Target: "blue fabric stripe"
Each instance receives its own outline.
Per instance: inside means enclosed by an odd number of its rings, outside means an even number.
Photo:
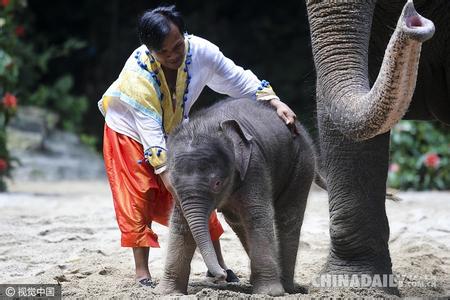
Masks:
[[[142,112],[150,117],[157,122],[158,122],[158,124],[162,126],[162,119],[160,115],[155,111],[144,106],[138,102],[134,99],[122,93],[121,92],[119,97],[121,101],[123,101],[134,108]]]
[[[115,90],[113,91],[108,90],[104,93],[103,97],[105,96],[116,97],[120,98],[121,94],[121,92]]]

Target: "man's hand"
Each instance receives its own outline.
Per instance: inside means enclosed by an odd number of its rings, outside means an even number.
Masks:
[[[290,109],[288,105],[277,99],[272,99],[271,101],[270,99],[270,104],[275,108],[279,117],[284,121],[286,125],[291,131],[293,135],[294,136],[299,135],[299,133],[298,129],[295,125],[296,114]]]
[[[270,103],[274,108],[275,106],[278,115],[286,124],[287,125],[294,124],[294,122],[296,118],[296,114],[290,109],[288,105],[277,99],[272,99],[271,101],[270,99]]]

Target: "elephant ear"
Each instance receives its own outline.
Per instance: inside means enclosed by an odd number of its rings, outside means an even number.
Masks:
[[[236,167],[240,175],[241,180],[244,180],[249,165],[252,149],[252,141],[253,137],[240,125],[238,121],[230,119],[220,122],[220,127],[226,136],[232,140],[234,148],[235,160]]]

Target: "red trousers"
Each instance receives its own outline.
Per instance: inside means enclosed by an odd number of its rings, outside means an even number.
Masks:
[[[171,195],[167,190],[157,174],[155,175],[152,167],[144,161],[139,165],[138,161],[144,159],[143,148],[141,144],[129,137],[116,132],[111,129],[105,123],[103,150],[104,162],[112,193],[117,220],[121,233],[121,247],[159,247],[158,237],[150,227],[152,221],[168,226],[170,216],[174,203]],[[223,229],[214,211],[209,219],[209,230],[213,241],[218,240],[223,232]]]

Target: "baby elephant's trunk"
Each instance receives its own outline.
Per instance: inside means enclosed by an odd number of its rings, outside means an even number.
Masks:
[[[191,230],[193,236],[210,273],[213,274],[216,280],[221,281],[226,279],[226,273],[220,265],[217,259],[216,253],[212,242],[208,228],[208,222],[212,209],[206,203],[211,203],[211,201],[194,201],[190,200],[188,201],[181,201],[181,205],[186,219]],[[188,203],[187,205],[183,205],[183,203]]]

